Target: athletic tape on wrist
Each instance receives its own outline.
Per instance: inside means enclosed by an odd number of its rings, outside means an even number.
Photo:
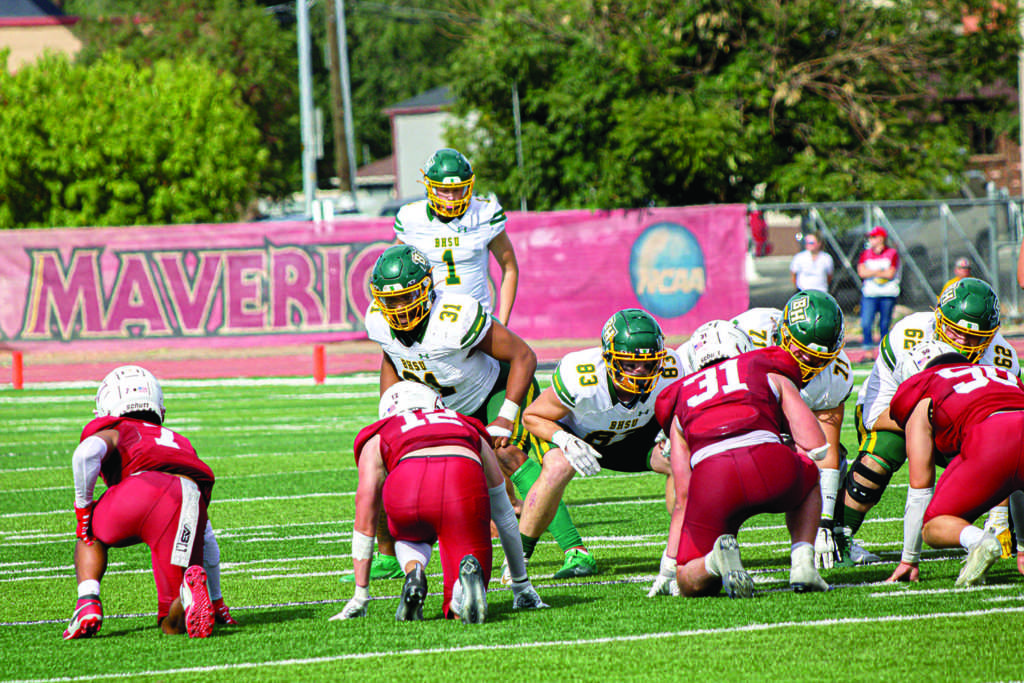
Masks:
[[[505,418],[511,422],[515,422],[520,406],[516,403],[505,398],[501,408],[498,413],[498,417]]]
[[[486,428],[488,433],[494,438],[511,437],[512,433],[511,430],[497,426],[491,425]]]
[[[553,435],[551,441],[562,450],[565,451],[567,445],[572,435],[568,432],[564,430],[559,430]]]

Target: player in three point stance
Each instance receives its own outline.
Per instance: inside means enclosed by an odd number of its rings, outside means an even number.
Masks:
[[[841,525],[836,530],[834,522],[835,505],[842,476],[846,469],[846,453],[840,439],[846,401],[852,391],[854,381],[849,358],[843,349],[845,334],[843,313],[834,298],[822,291],[808,290],[798,292],[789,299],[782,310],[771,308],[754,308],[735,317],[732,322],[749,336],[754,347],[778,346],[790,352],[799,365],[806,384],[799,392],[816,417],[830,445],[825,458],[817,463],[822,497],[822,517],[815,545],[817,567],[832,568],[837,561],[844,564],[859,564],[880,560],[863,549]]]
[[[103,624],[99,585],[107,566],[108,547],[126,547],[143,541],[149,546],[158,594],[158,623],[167,634],[187,632],[190,637],[209,637],[216,613],[207,588],[207,574],[203,569],[204,537],[198,530],[208,528],[207,510],[214,481],[213,473],[183,436],[163,426],[165,412],[161,385],[149,371],[137,366],[121,366],[108,374],[97,391],[95,419],[86,424],[72,458],[75,489],[76,535],[75,562],[79,599],[71,621],[63,635],[66,640],[94,636]],[[109,487],[97,501],[93,496],[98,477]]]
[[[651,315],[641,309],[624,309],[613,314],[603,326],[601,346],[570,353],[559,362],[552,379],[552,385],[525,409],[522,421],[533,437],[555,445],[544,454],[541,475],[525,499],[519,527],[527,556],[531,555],[540,536],[554,517],[567,485],[576,474],[586,477],[605,469],[622,472],[656,471],[670,476],[671,470],[667,458],[651,454],[660,429],[654,415],[654,404],[660,392],[678,377],[679,359],[675,351],[665,350],[661,327]],[[591,555],[577,551],[580,561],[596,564]]]
[[[709,360],[702,368],[673,384],[659,395],[656,407],[659,423],[670,435],[672,467],[676,489],[677,508],[682,514],[681,534],[676,548],[669,547],[666,554],[676,557],[679,589],[684,596],[711,595],[724,588],[730,598],[752,597],[753,581],[742,565],[736,534],[744,521],[757,514],[784,512],[792,541],[790,584],[796,592],[829,590],[814,566],[814,547],[821,507],[817,468],[811,461],[823,458],[829,447],[817,420],[798,393],[804,381],[800,365],[789,352],[773,347],[750,351],[723,360],[709,350]],[[798,451],[783,443],[781,434],[787,426]]]
[[[860,439],[859,454],[846,477],[845,488],[837,505],[837,520],[841,517],[844,525],[856,533],[868,511],[877,504],[892,476],[906,461],[906,440],[902,427],[891,419],[890,404],[899,384],[895,369],[907,353],[921,342],[934,339],[947,343],[973,363],[1005,369],[1015,376],[1021,374],[1016,352],[998,331],[1000,324],[999,300],[987,282],[974,278],[963,278],[944,290],[934,311],[914,313],[900,320],[881,341],[878,357],[858,393],[856,425]],[[1024,524],[1024,518],[1014,522]]]
[[[414,246],[402,244],[387,248],[377,261],[370,276],[370,289],[374,299],[364,318],[368,336],[382,347],[380,386],[382,392],[402,379],[427,385],[441,395],[444,406],[482,421],[494,440],[494,448],[503,473],[512,481],[522,498],[541,474],[541,464],[526,455],[532,444],[520,421],[520,406],[528,404],[540,391],[534,375],[537,357],[524,340],[492,317],[476,299],[464,294],[434,290],[429,259]],[[593,566],[583,564],[582,541],[563,502],[549,528],[566,555],[560,575],[583,575],[594,572]],[[374,562],[389,554],[384,546]],[[400,573],[401,568],[389,560]]]
[[[1024,433],[1024,389],[1017,375],[1002,367],[975,364],[942,341],[921,342],[902,357],[896,372],[902,381],[889,406],[891,418],[905,430],[909,473],[903,552],[900,563],[888,581],[918,580],[922,536],[934,548],[964,547],[968,552],[966,563],[956,580],[956,586],[971,586],[983,582],[986,572],[1002,555],[1002,545],[995,535],[972,524],[980,515],[1014,491],[1024,489],[1024,446],[1019,438],[1006,438]],[[947,465],[935,484],[935,464]]]
[[[487,613],[486,586],[491,573],[492,553],[489,522],[494,517],[505,551],[517,579],[513,586],[513,609],[546,607],[528,580],[514,513],[505,490],[504,480],[490,445],[491,438],[481,423],[445,407],[437,393],[422,384],[403,380],[388,388],[379,402],[379,420],[358,433],[354,446],[359,475],[352,546],[355,571],[355,595],[332,621],[366,616],[373,542],[382,506],[386,510],[389,532],[394,539],[397,556],[406,577],[395,619],[401,621],[422,620],[427,588],[425,571],[434,541],[438,541],[444,580],[442,611],[447,618],[458,617],[465,623],[483,623]]]

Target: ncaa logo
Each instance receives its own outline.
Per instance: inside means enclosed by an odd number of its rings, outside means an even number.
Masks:
[[[643,307],[655,315],[668,318],[682,316],[691,310],[705,291],[706,283],[704,254],[695,236],[684,226],[669,221],[649,226],[633,244],[630,261],[630,276],[634,292]]]

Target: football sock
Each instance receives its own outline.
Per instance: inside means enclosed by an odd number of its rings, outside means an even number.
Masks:
[[[207,576],[207,586],[210,599],[215,600],[222,598],[220,563],[220,553],[218,543],[211,523],[208,519],[204,534],[203,566]]]
[[[97,580],[85,580],[78,584],[78,598],[81,598],[89,596],[98,598],[100,594],[100,582]]]
[[[539,539],[526,536],[527,535],[520,534],[521,538],[524,555],[527,558],[531,558]]]
[[[563,552],[575,547],[583,545],[582,539],[573,522],[565,503],[560,501],[554,518],[547,529],[553,536]],[[539,477],[542,469],[540,464],[531,458],[527,459],[511,476],[511,480],[516,487],[521,498],[525,499],[529,490]]]
[[[852,508],[846,505],[843,514],[843,526],[844,526],[850,529],[851,535],[856,533],[862,524],[866,513],[852,509]]]
[[[984,537],[985,532],[981,529],[973,525],[969,525],[963,528],[959,536],[959,542],[964,549],[969,549]]]

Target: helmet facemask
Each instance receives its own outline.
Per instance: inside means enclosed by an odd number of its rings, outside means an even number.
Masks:
[[[374,299],[390,327],[395,330],[404,331],[412,330],[429,314],[432,289],[432,282],[429,276],[408,287],[400,288],[396,285],[387,287],[382,291],[371,284],[371,291]]]
[[[797,363],[801,371],[801,377],[804,383],[809,382],[840,354],[841,348],[834,351],[828,351],[816,344],[814,348],[799,341],[791,332],[789,327],[782,325],[779,330],[781,346],[792,356]]]
[[[661,374],[662,365],[667,354],[664,345],[664,338],[659,325],[649,314],[640,309],[625,309],[616,313],[605,323],[602,333],[602,357],[612,384],[621,391],[638,396],[646,395],[652,391]]]
[[[650,351],[645,353],[641,352],[618,351],[613,347],[603,352],[603,357],[608,368],[612,383],[618,388],[631,394],[644,395],[650,393],[661,375],[662,366],[667,353],[664,349]],[[643,369],[639,368],[634,364],[643,364]]]
[[[468,160],[457,150],[445,148],[437,151],[428,159],[425,170],[421,169],[423,176],[422,182],[426,187],[429,207],[438,215],[445,218],[455,218],[464,214],[468,208],[472,195],[475,175]]]
[[[977,363],[985,352],[995,335],[998,328],[982,332],[954,322],[943,315],[941,309],[936,309],[936,318],[935,337],[944,342],[963,355],[972,363]]]
[[[1000,327],[1000,308],[998,298],[989,284],[979,279],[967,277],[961,279],[942,291],[935,313],[935,337],[951,346],[974,363],[980,360]]]
[[[793,295],[786,304],[778,328],[778,345],[785,349],[799,365],[803,383],[809,382],[838,357],[845,343],[845,331],[842,312],[837,302],[827,293],[815,290],[806,290]]]

